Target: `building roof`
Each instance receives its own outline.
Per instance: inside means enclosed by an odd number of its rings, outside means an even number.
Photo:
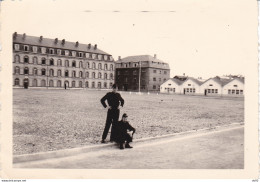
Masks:
[[[205,82],[202,82],[192,77],[188,77],[183,83],[189,80],[191,80],[198,84],[199,85],[201,85]]]
[[[137,62],[142,61],[140,62],[144,61],[157,62],[167,64],[169,63],[166,63],[156,58],[149,55],[137,55],[135,56],[129,56],[121,59],[117,61],[118,63],[125,62]]]
[[[42,39],[40,42],[40,37],[33,36],[29,36],[24,34],[18,34],[14,33],[13,40],[14,43],[19,43],[23,44],[41,46],[46,47],[50,47],[60,49],[73,50],[83,52],[88,52],[92,53],[101,54],[111,55],[97,48],[95,50],[95,46],[93,44],[89,49],[89,44],[85,44],[73,42],[70,42],[65,40],[65,42],[66,43],[62,44],[62,40],[58,40],[58,38],[56,43],[55,44],[55,39],[46,38],[42,37]],[[77,47],[76,45],[77,43]]]
[[[170,79],[179,85],[182,85],[180,84],[184,83],[184,81],[174,78],[170,78]]]

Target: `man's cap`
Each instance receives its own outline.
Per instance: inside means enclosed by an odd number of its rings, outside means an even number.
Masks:
[[[125,118],[126,117],[127,117],[129,116],[125,113],[121,116]]]
[[[117,87],[116,83],[115,85],[114,83],[112,86],[113,89],[116,89]]]

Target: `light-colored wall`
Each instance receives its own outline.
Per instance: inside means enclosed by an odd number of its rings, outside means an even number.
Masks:
[[[223,87],[223,94],[232,95],[242,95],[244,94],[244,83],[243,83],[240,81],[236,79],[227,84]],[[229,88],[231,90],[239,90],[239,94],[229,94],[228,92]],[[243,93],[241,94],[240,94],[240,90],[243,90]],[[237,87],[233,86],[236,85],[237,85]]]
[[[182,95],[184,92],[184,88],[195,88],[195,93],[191,93],[186,91],[185,94],[192,94],[190,95],[195,94],[200,94],[200,85],[199,85],[192,80],[190,79],[186,80],[181,86],[181,91]],[[189,85],[190,83],[190,87]]]
[[[214,80],[212,79],[209,80],[203,83],[200,87],[200,94],[204,94],[205,92],[205,88],[207,91],[207,95],[221,95],[222,93],[222,86]],[[209,94],[208,89],[210,89],[211,90]],[[214,93],[212,93],[212,89],[214,89]],[[216,91],[217,88],[217,93],[215,93]],[[210,86],[211,85],[213,86]]]
[[[161,85],[160,90],[161,93],[179,94],[181,93],[181,86],[179,85],[175,82],[170,79],[168,80],[164,83]],[[173,90],[173,89],[175,89],[175,93]],[[170,89],[172,89],[172,90],[171,92]]]

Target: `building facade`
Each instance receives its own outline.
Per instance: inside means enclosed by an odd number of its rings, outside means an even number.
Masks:
[[[168,64],[156,58],[156,55],[153,57],[149,55],[141,55],[137,56],[129,56],[125,58],[121,59],[120,56],[118,61],[116,61],[116,81],[119,90],[130,91],[140,91],[144,92],[155,91],[160,91],[160,85],[164,82],[169,79],[170,75],[170,69]]]
[[[16,88],[67,88],[96,88],[103,89],[110,88],[114,82],[115,74],[115,63],[111,54],[109,54],[97,48],[97,45],[85,44],[81,44],[78,42],[68,42],[64,39],[62,40],[45,38],[41,37],[29,36],[25,34],[21,34],[13,33],[13,87]]]

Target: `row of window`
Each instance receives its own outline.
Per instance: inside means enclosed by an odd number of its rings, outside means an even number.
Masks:
[[[160,83],[162,81],[161,77],[160,79],[159,77],[158,80]],[[156,81],[157,79],[155,76],[153,79],[153,81]],[[163,81],[166,81],[166,78],[164,78]]]
[[[243,94],[243,90],[239,90],[235,89],[237,90],[233,89],[228,89],[228,94],[232,94],[233,96],[233,94],[240,95],[238,94]]]
[[[83,68],[83,62],[81,61],[77,63],[75,60],[71,61],[67,60],[65,60],[65,64],[62,60],[58,59],[56,64],[55,60],[52,57],[49,61],[48,65],[52,66],[57,65],[57,66],[74,67]],[[35,56],[31,62],[29,58],[26,54],[23,58],[23,62],[21,62],[20,56],[19,55],[15,55],[14,62],[18,63],[29,63],[36,64],[47,65],[46,57],[45,59],[44,57],[39,61],[41,62],[38,62],[38,58]],[[103,70],[101,69],[108,70],[108,64],[105,63],[103,66],[101,63],[98,63],[96,68],[96,62],[93,62],[91,68],[89,62],[86,63],[86,68],[98,69]],[[110,64],[110,70],[114,71],[114,67],[113,64]]]
[[[157,70],[153,70],[153,73],[157,73],[157,71],[160,73],[158,74],[162,74],[162,70]],[[164,74],[167,74],[167,71],[164,71]]]
[[[206,89],[207,91],[207,93],[214,93],[212,94],[216,93],[217,94],[218,93],[218,89]]]
[[[66,70],[65,70],[63,75],[61,70],[57,70],[57,74],[54,73],[56,72],[52,69],[49,70],[49,75],[47,76],[54,76],[63,77],[61,76],[67,77],[71,77],[88,78],[90,77],[90,73],[88,72],[85,73],[85,76],[84,76],[82,71],[79,71],[77,75],[76,73],[78,72],[74,71],[71,71],[71,75],[70,73],[69,75],[70,71]],[[31,75],[41,75],[45,76],[47,75],[46,70],[47,69],[43,68],[39,70],[37,68],[33,68],[33,74]],[[29,68],[27,67],[26,66],[23,70],[23,74],[25,75],[29,75]],[[18,66],[16,66],[14,72],[16,74],[21,74],[20,69]],[[100,80],[102,77],[102,73],[99,72],[97,75]],[[110,79],[114,79],[113,74],[114,73],[110,73],[109,78]],[[92,72],[92,78],[96,78],[96,73],[94,72]],[[108,74],[106,73],[104,73],[104,79],[108,79]]]
[[[165,90],[167,90],[169,92],[175,92],[175,88],[166,88],[165,86]]]
[[[69,81],[65,81],[64,80],[63,85],[61,80],[53,81],[55,80],[49,80],[48,87],[65,87],[66,84],[66,87],[78,88],[82,88],[84,87],[88,88],[108,88],[108,83],[105,82],[103,83],[103,87],[102,86],[101,82],[99,82],[98,81],[97,86],[95,82],[91,82],[91,86],[90,84],[87,80],[85,83],[85,85],[84,86],[82,81],[75,82],[77,81],[71,81],[71,84]],[[43,79],[39,81],[37,79],[33,79],[35,80],[32,80],[32,86],[35,87],[46,87],[47,85],[47,81]],[[14,81],[14,85],[17,86],[21,86],[20,79],[18,78],[17,77]],[[22,84],[23,84],[24,87],[24,84],[30,85],[30,84],[28,79],[24,79]],[[112,87],[113,83],[110,82],[109,87],[110,88]],[[54,83],[55,82],[57,83]]]
[[[128,75],[129,73],[129,71],[128,70],[122,71],[118,70],[117,73],[117,75]],[[138,71],[137,70],[133,70],[132,75],[137,75]],[[145,73],[146,71],[147,70],[142,70],[142,73]],[[167,74],[167,71],[164,71],[164,74]],[[159,70],[158,69],[159,72],[160,71],[160,75],[162,71],[162,70]],[[156,72],[157,70],[153,70]],[[155,79],[154,81],[156,81]]]
[[[184,91],[188,93],[195,93],[196,89],[194,88],[184,88]]]
[[[47,54],[65,56],[69,56],[73,57],[86,58],[102,60],[108,60],[108,61],[112,60],[112,56],[108,55],[99,54],[95,53],[81,52],[69,50],[56,49],[52,48],[41,47],[25,45],[18,44],[14,44],[14,49],[17,51],[23,51],[37,53]]]

